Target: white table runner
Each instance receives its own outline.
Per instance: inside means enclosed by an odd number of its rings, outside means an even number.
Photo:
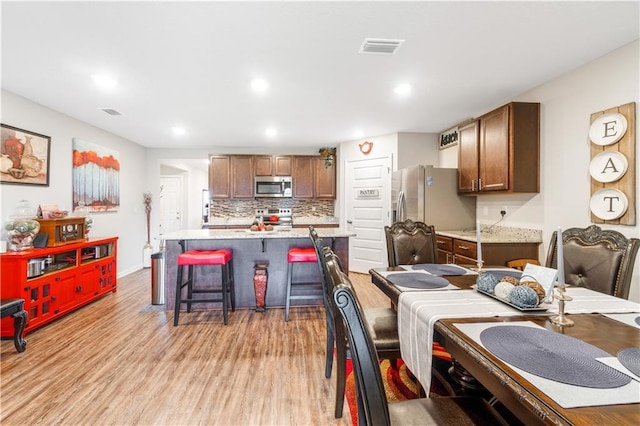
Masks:
[[[505,362],[512,369],[564,408],[570,408],[621,404],[640,403],[640,383],[635,380],[624,386],[606,389],[598,388],[591,388],[572,385],[551,380],[529,373]],[[455,326],[477,343],[486,349],[480,339],[480,333],[487,328],[502,325],[535,327],[543,329],[538,325],[528,321],[512,322],[507,324],[491,323],[475,323],[471,324],[463,323],[454,324]]]
[[[398,302],[398,326],[401,354],[403,360],[427,392],[430,387],[431,381],[432,347],[433,339],[433,326],[437,320],[444,318],[483,317],[523,315],[520,311],[498,301],[471,290],[460,290],[456,291],[408,291],[400,294]]]
[[[412,289],[409,291],[401,291],[398,302],[398,327],[401,355],[408,368],[420,382],[424,389],[429,390],[431,382],[432,347],[433,341],[433,326],[438,319],[453,318],[507,316],[530,314],[532,312],[522,312],[494,299],[471,290],[445,291],[424,291]],[[640,304],[579,287],[567,287],[567,294],[574,299],[565,304],[565,313],[617,313],[640,312]],[[556,300],[545,314],[557,313],[558,307]]]

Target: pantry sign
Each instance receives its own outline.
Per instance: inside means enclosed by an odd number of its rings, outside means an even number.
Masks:
[[[362,188],[357,190],[356,198],[359,199],[363,199],[378,198],[380,197],[380,193],[379,188],[374,188],[362,189]]]

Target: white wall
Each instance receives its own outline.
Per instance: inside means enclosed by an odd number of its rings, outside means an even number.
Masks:
[[[400,132],[398,136],[397,168],[400,169],[417,165],[432,165],[436,167],[440,167],[439,163],[438,144],[439,135],[431,133],[418,133]]]
[[[142,267],[142,251],[146,238],[146,218],[143,202],[143,194],[146,190],[145,185],[146,166],[145,159],[145,149],[139,145],[35,103],[24,98],[3,90],[2,94],[2,123],[38,133],[51,137],[50,167],[49,187],[22,185],[0,185],[0,217],[4,225],[20,200],[27,199],[33,208],[44,203],[54,203],[64,210],[72,210],[72,139],[76,138],[110,148],[120,153],[120,207],[118,212],[100,213],[92,213],[94,223],[90,235],[95,236],[118,236],[118,276],[124,275]],[[7,238],[3,227],[3,239]]]

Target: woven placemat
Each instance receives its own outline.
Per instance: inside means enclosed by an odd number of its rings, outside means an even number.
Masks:
[[[387,275],[387,280],[396,285],[409,288],[424,289],[434,289],[446,287],[450,284],[446,279],[437,276],[420,273],[414,273],[409,272],[405,273],[396,273]]]
[[[627,384],[632,380],[628,376],[596,360],[599,357],[611,357],[608,353],[592,345],[572,337],[539,328],[507,325],[490,327],[482,331],[480,335],[481,343],[494,355],[506,362],[529,373],[554,381],[583,387],[604,389],[619,387]]]
[[[434,275],[442,276],[443,275],[447,275],[451,276],[458,275],[464,275],[466,272],[466,270],[460,267],[452,265],[434,264],[416,264],[411,266],[413,270],[424,270]]]
[[[617,357],[621,364],[630,371],[636,375],[640,377],[640,348],[636,347],[631,347],[618,352]]]

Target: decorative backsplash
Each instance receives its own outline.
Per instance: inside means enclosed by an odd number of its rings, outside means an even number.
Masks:
[[[274,208],[291,208],[293,212],[293,217],[322,217],[334,215],[334,200],[309,200],[281,199],[266,199],[232,200],[212,200],[210,206],[210,218],[244,218],[255,215],[255,209]]]

